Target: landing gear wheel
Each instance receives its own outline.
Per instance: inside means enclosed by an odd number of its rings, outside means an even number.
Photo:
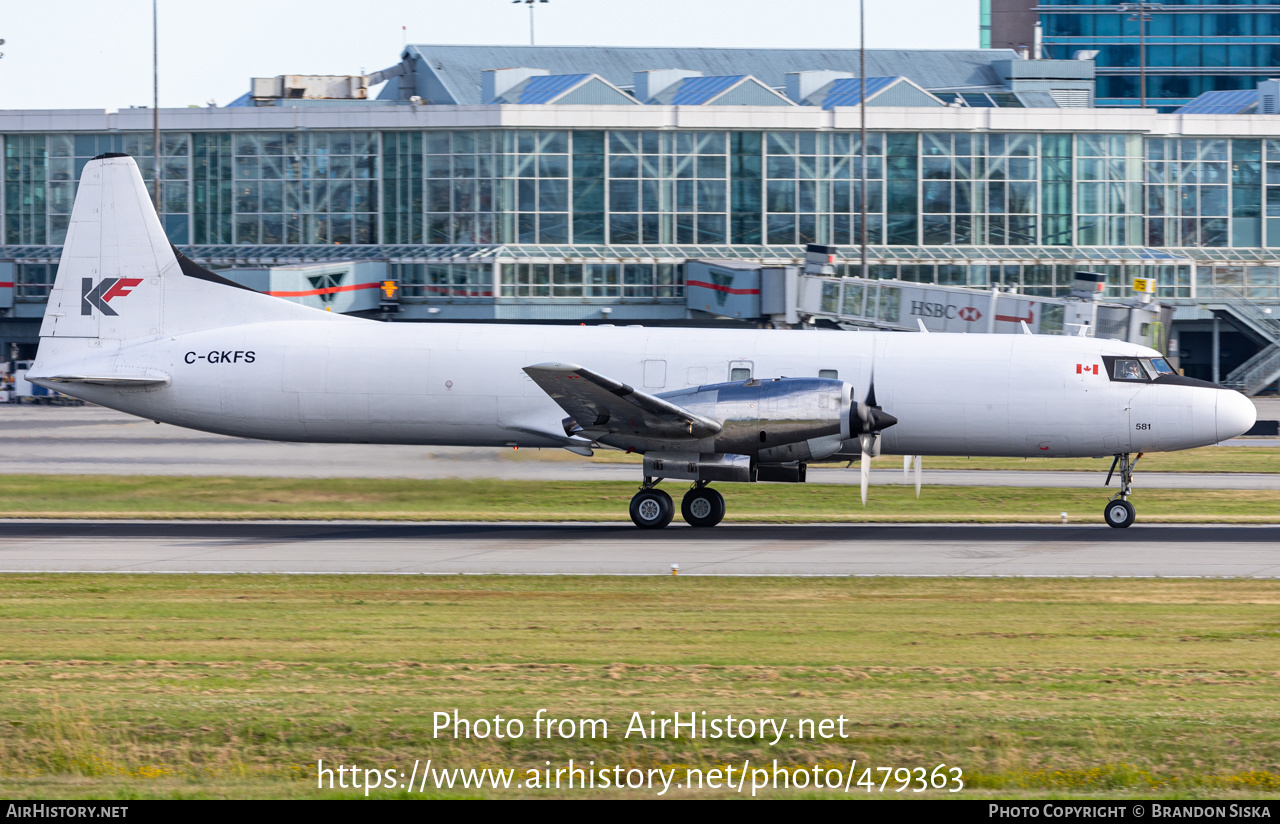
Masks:
[[[1126,500],[1117,499],[1109,502],[1104,510],[1104,518],[1110,527],[1121,529],[1129,527],[1135,520],[1135,508]]]
[[[683,519],[692,527],[713,527],[720,523],[726,513],[726,506],[723,496],[716,490],[709,487],[695,487],[686,492],[682,501],[681,512]]]
[[[636,526],[642,529],[660,529],[666,527],[674,517],[675,511],[672,499],[665,491],[650,488],[641,490],[633,498],[630,505],[630,516]]]

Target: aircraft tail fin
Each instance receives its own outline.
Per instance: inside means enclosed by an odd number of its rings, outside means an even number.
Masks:
[[[167,239],[135,161],[125,154],[109,153],[96,157],[84,166],[60,263],[40,333],[42,338],[64,338],[128,340],[193,331],[227,325],[290,319],[348,319],[254,292],[205,269],[186,258]]]

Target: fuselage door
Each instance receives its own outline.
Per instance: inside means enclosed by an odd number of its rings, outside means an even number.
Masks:
[[[643,362],[643,374],[644,388],[649,389],[664,389],[666,384],[667,361],[663,360],[650,359]]]
[[[754,375],[753,362],[748,360],[737,360],[729,362],[729,369],[728,380],[733,382],[740,381],[746,381],[752,379]]]

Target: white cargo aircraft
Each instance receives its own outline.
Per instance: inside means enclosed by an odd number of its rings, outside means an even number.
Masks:
[[[566,448],[585,456],[600,446],[644,454],[643,485],[631,502],[630,517],[642,528],[664,528],[675,516],[672,498],[656,486],[663,478],[692,481],[680,511],[691,526],[715,526],[725,514],[724,499],[709,482],[803,481],[810,462],[861,460],[864,503],[869,458],[878,454],[1037,457],[1115,456],[1120,490],[1103,510],[1108,525],[1127,528],[1133,521],[1130,454],[1193,448],[1240,435],[1255,423],[1254,405],[1239,393],[1177,375],[1155,350],[1118,341],[1080,337],[667,328],[383,323],[317,311],[238,286],[184,258],[166,239],[133,159],[108,153],[86,164],[43,326],[38,357],[27,378],[37,384],[144,418],[226,435],[285,441]]]

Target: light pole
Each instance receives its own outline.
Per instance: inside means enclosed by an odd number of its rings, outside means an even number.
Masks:
[[[1118,11],[1123,14],[1128,14],[1130,20],[1135,20],[1139,23],[1140,71],[1140,108],[1146,108],[1146,64],[1145,41],[1145,24],[1152,19],[1150,12],[1163,10],[1161,3],[1139,0],[1139,2],[1122,4],[1118,6]]]
[[[154,166],[153,189],[153,199],[156,212],[160,214],[160,179],[161,173],[158,101],[158,0],[152,0],[153,10],[153,162]]]
[[[536,45],[535,38],[534,15],[534,5],[539,2],[544,4],[549,3],[549,0],[512,0],[512,4],[524,4],[528,6],[529,10],[530,38],[530,45]]]
[[[868,276],[868,255],[867,162],[868,155],[867,148],[866,107],[867,81],[866,77],[865,0],[859,0],[860,62],[860,159],[861,166],[860,181],[860,276],[865,280]]]

